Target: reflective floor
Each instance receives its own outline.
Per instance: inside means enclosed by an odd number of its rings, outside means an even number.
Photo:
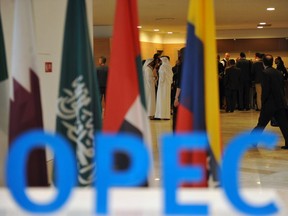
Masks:
[[[288,202],[288,150],[284,150],[280,149],[280,146],[284,145],[284,140],[278,127],[271,127],[269,124],[265,130],[274,132],[279,136],[279,140],[277,146],[274,150],[268,150],[261,148],[253,149],[246,153],[241,163],[240,176],[240,183],[241,187],[256,188],[268,188],[277,189]],[[231,139],[240,133],[246,131],[250,131],[256,126],[259,115],[259,112],[252,110],[250,111],[236,111],[233,113],[228,113],[221,111],[220,117],[221,121],[222,136],[224,147],[228,144]],[[171,132],[172,124],[172,120],[151,120],[151,126],[153,142],[153,152],[155,172],[155,185],[161,185],[161,174],[159,162],[159,137],[166,132]]]

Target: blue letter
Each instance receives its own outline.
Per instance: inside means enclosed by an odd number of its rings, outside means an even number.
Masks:
[[[176,195],[177,187],[182,181],[197,182],[201,181],[203,178],[203,168],[198,166],[188,167],[184,167],[179,165],[179,156],[180,150],[206,150],[208,143],[207,137],[205,133],[195,133],[191,134],[166,135],[162,137],[162,155],[163,177],[163,181],[165,193],[165,214],[176,214],[203,215],[208,214],[208,206],[203,204],[204,205],[181,205],[177,204],[175,197]]]
[[[146,149],[145,145],[138,137],[126,134],[113,135],[103,134],[97,134],[95,139],[96,153],[96,172],[97,200],[97,204],[96,213],[103,214],[107,214],[107,194],[109,187],[114,186],[123,186],[125,187],[138,185],[142,183],[146,180],[149,167],[149,156]],[[123,171],[116,172],[113,168],[114,163],[113,156],[116,151],[123,151],[130,156],[130,166],[127,170]]]
[[[245,152],[250,148],[254,146],[259,143],[265,147],[272,148],[276,145],[277,141],[277,136],[271,133],[265,133],[261,134],[261,132],[254,132],[250,134],[242,134],[234,138],[227,147],[224,156],[221,175],[221,183],[226,194],[228,198],[235,207],[240,211],[246,214],[253,215],[266,215],[270,214],[277,213],[278,210],[275,204],[272,202],[266,205],[260,206],[254,206],[250,205],[243,200],[239,194],[239,190],[238,173],[240,161]]]
[[[9,151],[6,167],[6,181],[12,195],[17,203],[24,209],[33,213],[49,213],[58,209],[65,203],[70,194],[71,190],[75,184],[76,180],[76,164],[73,153],[68,144],[64,139],[57,135],[51,135],[38,130],[39,131],[32,131],[24,134],[19,137],[13,142]],[[35,148],[39,148],[40,147],[48,147],[54,152],[55,158],[54,162],[56,169],[56,184],[58,187],[58,194],[54,201],[50,203],[40,204],[31,201],[27,196],[25,192],[26,183],[25,172],[26,163],[30,152]]]

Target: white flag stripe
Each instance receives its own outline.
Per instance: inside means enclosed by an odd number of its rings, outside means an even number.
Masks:
[[[149,185],[152,187],[156,186],[155,177],[156,177],[156,173],[154,169],[154,163],[152,151],[153,147],[152,146],[152,138],[151,134],[150,123],[147,116],[147,112],[143,106],[140,99],[140,95],[138,95],[136,99],[130,108],[125,117],[125,120],[135,127],[136,128],[141,132],[149,154],[151,163],[150,171],[148,179]]]
[[[130,108],[125,117],[126,122],[127,121],[141,132],[149,150],[150,152],[152,149],[151,140],[152,140],[151,136],[150,127],[147,116],[146,111],[142,105],[140,98],[140,95],[138,95],[136,99]]]
[[[35,39],[33,17],[31,0],[15,0],[15,14],[13,35],[12,56],[12,65],[11,69],[12,77],[18,81],[27,91],[31,92],[31,87],[30,80],[29,69],[32,69],[36,74],[38,70],[36,66],[37,62],[36,60]],[[13,93],[10,99],[14,100]],[[31,55],[26,55],[29,53]]]

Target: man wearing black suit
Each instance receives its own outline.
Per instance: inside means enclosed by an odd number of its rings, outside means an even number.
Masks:
[[[234,110],[236,105],[237,97],[237,93],[239,88],[240,80],[241,70],[235,66],[235,61],[234,59],[230,59],[229,62],[229,66],[225,69],[224,82],[226,97],[227,106],[226,108],[226,112],[234,112]]]
[[[104,97],[104,100],[106,100],[106,88],[107,84],[108,70],[108,66],[106,66],[106,57],[102,56],[98,59],[99,66],[96,67],[98,81],[100,89],[101,102],[102,101]]]
[[[253,79],[254,83],[255,81],[256,98],[256,102],[257,106],[256,110],[259,111],[261,110],[261,103],[262,87],[261,87],[263,72],[264,68],[262,60],[262,54],[258,53],[256,53],[255,56],[255,61],[252,65],[252,69],[251,71]]]
[[[262,98],[261,96],[262,107],[258,121],[258,123],[254,130],[259,130],[263,131],[268,123],[272,118],[274,116],[279,125],[282,134],[285,140],[285,145],[280,148],[284,149],[288,149],[288,122],[286,112],[287,105],[285,100],[284,87],[284,83],[282,73],[272,67],[273,63],[273,56],[269,54],[265,54],[263,58],[263,63],[265,68],[263,72],[262,87]]]
[[[251,77],[251,63],[250,61],[246,59],[246,54],[243,52],[241,52],[240,55],[240,59],[237,61],[236,66],[237,67],[241,69],[241,82],[239,88],[239,95],[238,106],[239,110],[244,110],[242,109],[249,110],[250,108],[250,97]]]

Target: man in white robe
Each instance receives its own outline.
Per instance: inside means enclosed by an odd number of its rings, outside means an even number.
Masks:
[[[154,61],[154,59],[147,59],[144,64],[142,69],[143,71],[143,78],[144,82],[145,94],[147,108],[147,112],[148,116],[150,119],[154,119],[156,99],[155,96],[155,88],[157,79],[157,75],[155,67],[153,63]]]
[[[161,57],[162,64],[159,69],[159,77],[157,95],[155,118],[164,119],[170,119],[171,113],[171,86],[173,79],[173,74],[172,67],[169,60],[169,57],[165,56]]]

